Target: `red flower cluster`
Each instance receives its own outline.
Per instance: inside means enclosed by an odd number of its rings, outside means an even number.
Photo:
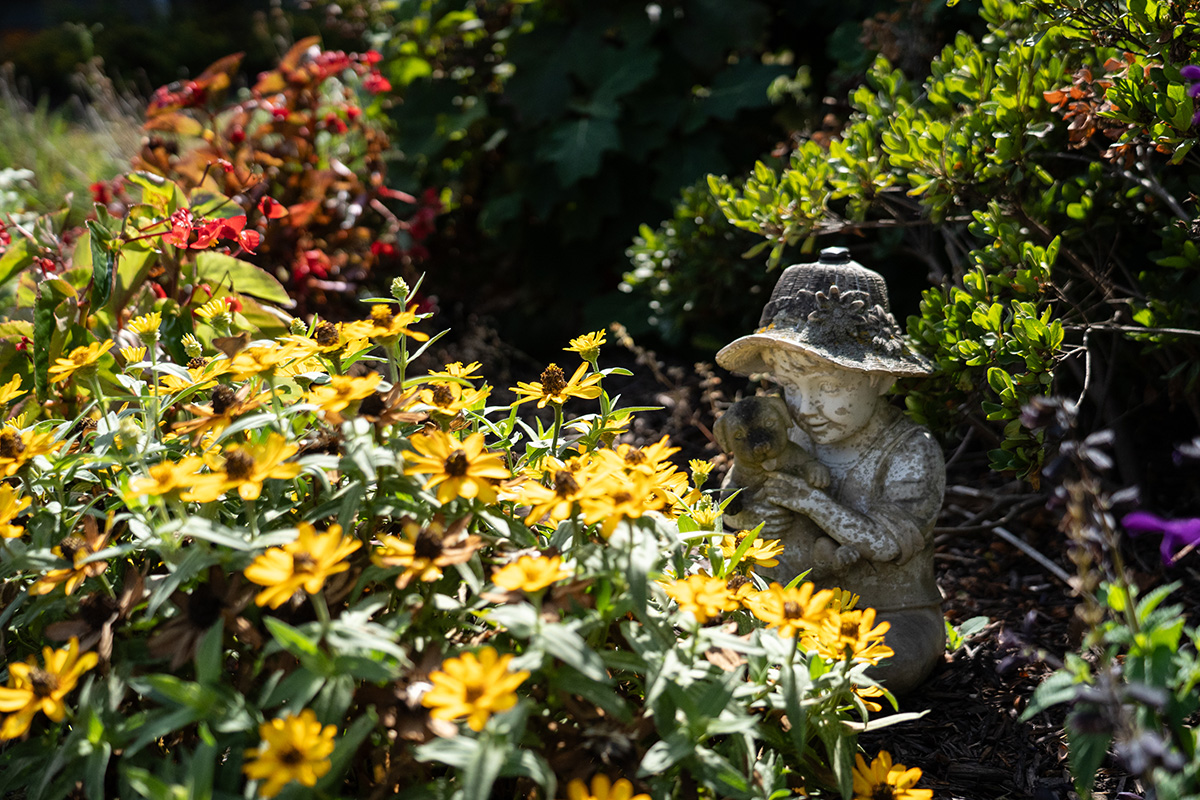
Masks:
[[[218,239],[237,241],[243,250],[252,254],[261,240],[261,234],[252,230],[245,230],[248,218],[244,215],[238,215],[230,218],[206,220],[193,214],[189,209],[180,209],[170,216],[169,222],[172,230],[162,235],[163,241],[176,247],[192,249],[205,249],[213,246]]]

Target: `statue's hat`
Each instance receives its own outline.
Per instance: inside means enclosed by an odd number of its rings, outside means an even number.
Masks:
[[[716,362],[732,372],[745,375],[771,371],[762,356],[765,349],[778,349],[802,352],[854,371],[902,376],[928,375],[933,369],[926,358],[910,350],[890,310],[886,285],[882,276],[852,260],[846,248],[830,247],[822,250],[818,261],[790,266],[783,271],[762,314],[757,331],[730,343],[717,353]]]

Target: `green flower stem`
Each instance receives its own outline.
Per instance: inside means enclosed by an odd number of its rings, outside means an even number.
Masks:
[[[258,521],[256,511],[256,501],[247,499],[243,501],[246,506],[248,526],[255,540],[259,535]]]
[[[558,442],[563,421],[563,413],[562,406],[558,404],[554,404],[555,419],[552,432],[552,438],[551,455],[558,458]]]
[[[266,377],[266,382],[270,391],[272,409],[274,413],[276,426],[279,432],[284,435],[288,434],[284,426],[283,415],[283,408],[279,397],[274,378],[274,374],[272,370]]]
[[[400,381],[400,368],[396,358],[396,345],[392,345],[382,349],[387,354],[388,364],[388,375],[392,380],[393,386]]]
[[[399,352],[398,375],[398,381],[403,385],[407,369],[408,353],[406,337],[402,334],[398,337],[397,346]]]
[[[156,368],[158,364],[157,353],[157,342],[149,345],[152,366],[151,385],[151,420],[147,420],[147,428],[152,431],[151,442],[156,444],[158,440],[159,427],[160,399],[158,391],[157,374]]]
[[[105,400],[106,400],[98,374],[94,370],[88,377],[88,384],[93,393],[96,404],[102,416],[105,414]]]
[[[314,594],[310,595],[321,629],[321,636],[324,637],[325,633],[329,630],[331,623],[331,618],[327,602],[322,590]]]

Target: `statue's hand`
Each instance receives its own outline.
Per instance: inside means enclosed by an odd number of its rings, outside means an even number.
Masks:
[[[804,466],[804,477],[812,487],[819,489],[825,489],[830,485],[831,479],[831,473],[828,467],[818,461],[813,460]]]
[[[797,512],[803,512],[808,506],[808,502],[814,491],[810,485],[801,478],[781,472],[771,474],[760,492],[760,496],[764,496],[774,503]]]
[[[761,523],[763,524],[762,532],[763,536],[778,536],[789,528],[795,516],[793,512],[769,500],[767,494],[760,491],[743,505],[738,513],[727,519],[737,528],[750,529]]]

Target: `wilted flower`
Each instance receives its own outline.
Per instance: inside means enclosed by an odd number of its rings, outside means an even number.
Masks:
[[[409,516],[404,516],[397,521],[402,537],[390,533],[379,536],[379,543],[371,555],[372,562],[377,566],[385,568],[405,567],[396,582],[397,588],[403,590],[415,577],[423,582],[433,582],[442,576],[442,567],[466,562],[482,544],[482,538],[466,533],[472,515],[464,516],[447,526],[439,513],[425,527]]]
[[[106,530],[104,534],[99,533],[97,521],[92,516],[83,516],[84,538],[76,535],[67,536],[51,552],[68,562],[72,566],[49,570],[30,587],[29,592],[33,595],[42,595],[47,594],[60,584],[64,585],[65,594],[70,595],[89,577],[94,577],[104,573],[108,565],[106,560],[86,561],[90,556],[101,551],[107,542],[111,530]]]

